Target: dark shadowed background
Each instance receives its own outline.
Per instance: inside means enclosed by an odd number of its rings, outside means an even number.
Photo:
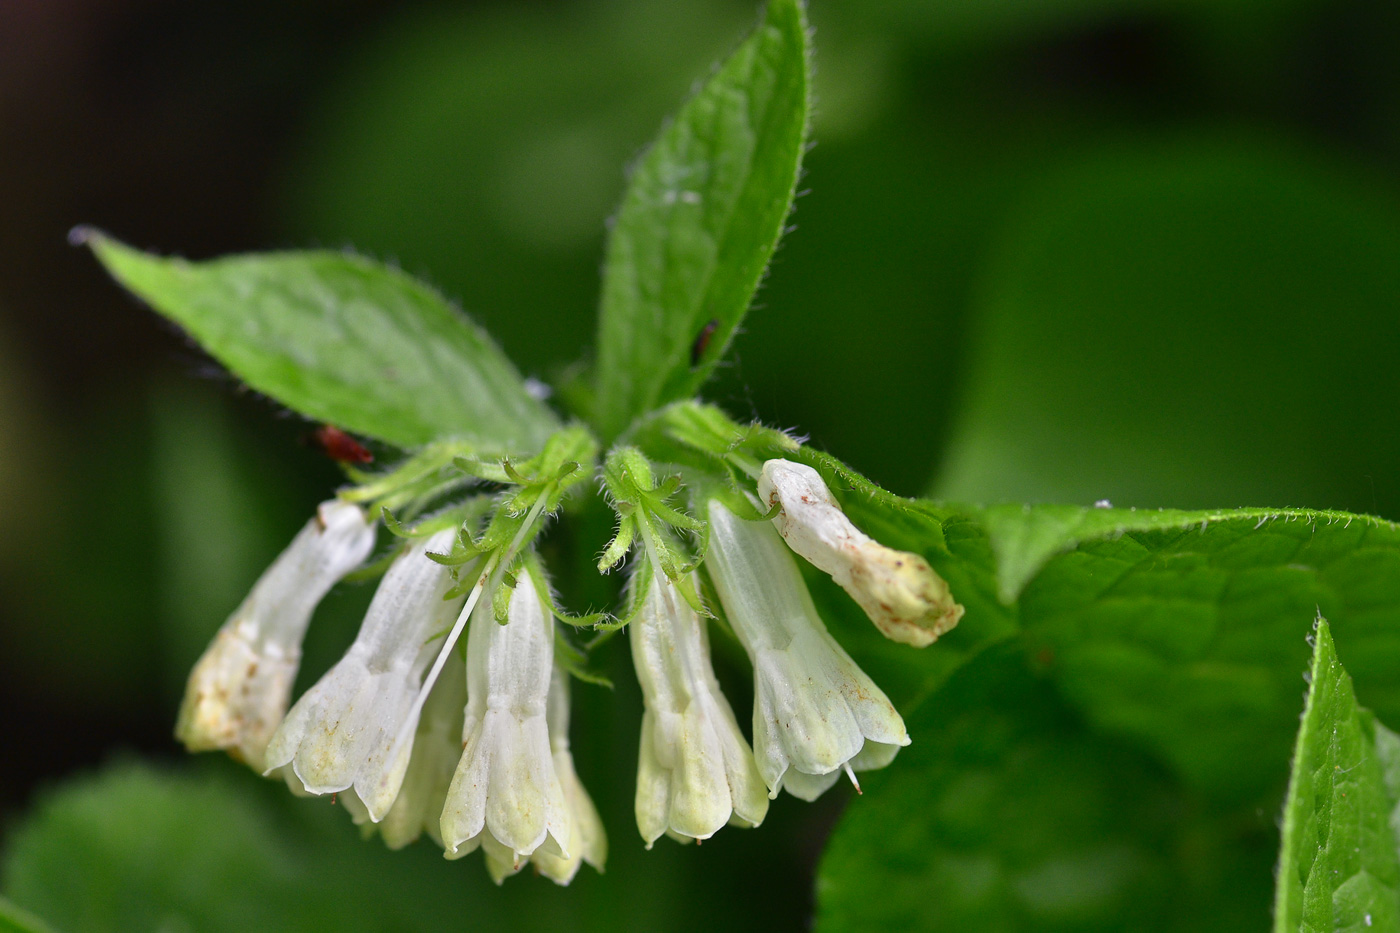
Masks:
[[[433,281],[485,325],[527,373],[550,381],[590,345],[606,219],[621,195],[625,167],[706,70],[733,47],[756,13],[747,0],[577,0],[573,2],[162,2],[158,0],[5,0],[0,6],[0,584],[0,852],[47,790],[114,760],[146,757],[210,808],[228,807],[229,835],[284,848],[287,884],[248,880],[248,900],[269,911],[311,878],[343,899],[345,918],[317,914],[304,928],[359,922],[416,929],[463,915],[512,927],[805,928],[813,865],[845,790],[812,807],[784,797],[759,832],[727,831],[697,851],[663,843],[644,855],[630,821],[638,698],[621,642],[610,656],[618,691],[580,690],[575,749],[611,832],[613,860],[605,883],[586,872],[569,892],[519,878],[494,895],[477,860],[443,865],[425,844],[397,857],[355,841],[338,810],[284,799],[230,764],[185,759],[169,734],[186,671],[216,627],[339,476],[297,419],[242,391],[179,335],[116,288],[65,235],[75,223],[94,224],[137,246],[192,256],[309,245],[356,247]],[[1330,507],[1400,517],[1400,4],[1374,0],[812,0],[819,108],[794,226],[710,396],[735,414],[795,428],[898,493],[968,500],[1196,507],[1259,505]],[[308,678],[343,650],[367,592],[333,596],[308,644]],[[220,837],[191,841],[194,862],[236,888],[243,870],[218,857]],[[132,790],[131,820],[173,834],[186,823]],[[269,928],[251,905],[228,928]],[[742,667],[721,671],[742,707]]]

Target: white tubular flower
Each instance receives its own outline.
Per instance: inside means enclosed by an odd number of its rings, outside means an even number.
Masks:
[[[546,712],[553,662],[553,621],[546,613],[529,573],[521,573],[510,599],[507,625],[496,623],[490,599],[481,599],[471,619],[467,650],[467,700],[463,733],[465,746],[450,787],[440,826],[447,857],[460,857],[481,846],[486,849],[488,867],[498,882],[540,849],[563,859],[571,858],[569,809],[551,754]]]
[[[685,841],[708,838],[729,822],[750,828],[761,823],[768,809],[768,793],[751,751],[713,674],[705,624],[663,573],[656,573],[637,618],[628,627],[633,659],[645,703],[639,759],[639,771],[635,806],[638,828],[648,848],[664,833]]]
[[[530,858],[542,874],[561,885],[568,885],[577,873],[581,863],[585,861],[598,871],[603,871],[607,853],[607,841],[603,825],[594,804],[579,780],[574,767],[568,734],[570,718],[570,686],[568,673],[556,665],[553,672],[547,706],[547,722],[553,764],[568,806],[570,836],[566,848],[570,855],[566,858],[538,848]]]
[[[466,695],[464,666],[455,654],[449,660],[428,695],[418,725],[407,770],[397,797],[377,828],[387,847],[396,851],[416,841],[424,830],[440,846],[440,820],[447,793],[461,750],[460,740]],[[347,795],[347,804],[352,808],[355,795]],[[367,810],[363,820],[357,817],[357,823],[369,820]]]
[[[758,768],[774,797],[783,786],[802,799],[813,800],[833,784],[840,772],[880,767],[888,764],[899,747],[910,743],[902,719],[889,700],[829,634],[816,611],[792,555],[768,522],[745,522],[716,500],[709,502],[710,544],[706,562],[730,623],[753,663],[755,674],[754,749]]]
[[[758,482],[758,495],[770,507],[780,507],[773,523],[792,550],[829,575],[852,596],[887,638],[918,647],[926,646],[956,625],[965,610],[953,600],[947,584],[920,555],[893,550],[869,538],[852,524],[832,498],[819,473],[810,467],[781,458],[766,461]]]
[[[285,714],[301,656],[301,643],[316,606],[335,583],[365,560],[374,545],[375,531],[358,506],[333,500],[322,504],[314,516],[258,580],[245,600],[227,620],[191,672],[175,730],[177,738],[191,751],[225,749],[261,772],[267,743]]]
[[[372,821],[384,819],[398,794],[410,758],[416,724],[408,721],[426,669],[437,653],[427,642],[451,625],[464,599],[444,599],[454,582],[449,569],[427,558],[424,552],[447,550],[457,531],[451,528],[415,543],[391,567],[380,584],[355,641],[344,657],[294,705],[267,748],[267,773],[290,766],[287,781],[317,795],[354,789]],[[396,741],[406,731],[410,741]]]

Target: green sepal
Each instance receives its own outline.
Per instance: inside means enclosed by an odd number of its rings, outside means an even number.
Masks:
[[[366,582],[377,579],[384,575],[401,553],[401,548],[395,548],[382,557],[360,567],[341,578],[341,583],[354,584]]]
[[[620,507],[618,513],[619,519],[617,532],[601,554],[597,563],[598,573],[607,573],[625,558],[635,539],[637,524],[635,517],[630,514],[623,514]]]
[[[608,612],[596,612],[579,615],[571,614],[560,609],[552,588],[544,572],[542,564],[537,553],[532,552],[525,558],[524,568],[529,574],[543,603],[554,618],[570,626],[578,628],[592,627],[611,617]]]
[[[555,627],[554,661],[571,676],[584,682],[612,689],[615,687],[610,679],[588,667],[588,656],[586,652],[571,643],[560,627]]]
[[[654,572],[650,561],[642,560],[628,583],[628,591],[627,608],[621,616],[614,616],[611,621],[598,623],[594,626],[601,634],[588,644],[590,650],[605,642],[613,634],[629,625],[639,613],[647,591],[650,587]]]

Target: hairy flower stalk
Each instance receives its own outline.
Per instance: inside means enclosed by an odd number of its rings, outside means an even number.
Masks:
[[[247,597],[228,619],[191,672],[175,732],[190,751],[225,749],[261,772],[267,744],[286,712],[301,656],[301,644],[315,608],[334,584],[365,561],[374,545],[375,532],[360,507],[334,500],[321,504],[318,511],[256,583]]]
[[[411,754],[412,742],[396,742],[402,731],[416,728],[416,701],[425,670],[437,653],[430,642],[451,624],[461,606],[461,598],[445,599],[454,582],[450,569],[427,558],[426,552],[446,550],[456,535],[454,528],[414,542],[392,565],[379,586],[355,642],[341,661],[295,704],[269,743],[265,764],[268,773],[281,769],[289,783],[315,795],[353,790],[374,822],[386,816],[398,794]]]
[[[683,841],[706,839],[728,823],[749,827],[757,826],[767,813],[768,796],[751,751],[713,674],[705,623],[664,574],[655,573],[639,613],[629,626],[632,654],[645,705],[641,735],[635,808],[638,828],[649,849],[663,833]]]
[[[954,627],[963,615],[963,607],[953,600],[947,584],[919,554],[893,550],[869,538],[852,524],[832,498],[820,474],[809,466],[783,459],[771,459],[764,463],[758,482],[758,495],[770,507],[779,507],[772,523],[793,551],[823,571],[851,595],[888,639],[923,648]]]
[[[769,522],[745,522],[716,499],[708,503],[711,543],[706,562],[730,624],[749,655],[755,671],[754,750],[759,770],[774,797],[783,787],[802,799],[813,800],[831,786],[841,772],[884,767],[909,740],[901,717],[884,694],[831,637],[817,613],[791,554]]]
[[[488,866],[498,882],[539,850],[562,859],[573,857],[569,806],[553,762],[546,713],[553,667],[554,622],[546,613],[530,573],[522,573],[510,596],[505,625],[496,622],[490,600],[482,600],[472,615],[467,644],[467,700],[463,733],[464,749],[450,787],[441,822],[442,839],[449,857],[461,857],[481,846],[487,850]]]

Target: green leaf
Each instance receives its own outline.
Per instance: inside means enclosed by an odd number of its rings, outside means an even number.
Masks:
[[[609,240],[601,300],[596,415],[604,434],[615,437],[636,417],[663,404],[693,394],[723,354],[750,303],[783,229],[792,203],[806,138],[809,105],[807,28],[801,0],[771,0],[759,26],[682,109],[636,166]]]
[[[1266,818],[1245,821],[1209,811],[1147,757],[1121,743],[1089,734],[1047,681],[1034,675],[1021,645],[993,647],[963,667],[935,695],[906,718],[913,742],[888,769],[863,775],[864,794],[851,801],[824,854],[817,881],[819,933],[874,930],[955,931],[1228,930],[1255,925],[1267,907],[1273,829]]]
[[[1318,610],[1331,620],[1337,638],[1354,660],[1351,672],[1364,698],[1384,716],[1400,716],[1400,561],[1400,527],[1373,518],[1321,512],[1134,513],[1106,510],[1085,520],[1080,534],[1045,535],[1039,507],[1023,513],[1020,526],[1003,513],[987,522],[993,552],[1003,555],[1001,569],[1023,577],[1026,565],[1006,555],[1031,555],[1042,567],[1020,592],[1014,609],[1041,662],[1067,696],[1096,726],[1154,751],[1194,784],[1223,799],[1263,799],[1279,791],[1296,724],[1297,673],[1308,662],[1303,638]],[[1048,524],[1065,529],[1066,510],[1051,507]]]
[[[0,897],[0,933],[52,933],[51,928],[33,915],[19,908],[5,898]]]
[[[1292,777],[1285,806],[1274,923],[1275,932],[1351,930],[1400,931],[1400,860],[1394,817],[1400,797],[1400,738],[1376,722],[1371,714],[1357,705],[1351,680],[1340,663],[1327,621],[1318,619],[1309,691],[1297,740]]]
[[[489,338],[433,290],[399,271],[352,254],[328,252],[272,253],[194,262],[145,254],[94,231],[82,235],[109,272],[125,287],[186,330],[211,355],[251,387],[310,417],[408,449],[445,436],[459,437],[493,451],[535,450],[558,424],[550,411],[528,394],[518,373]]]
[[[1375,182],[1348,161],[1230,129],[1199,129],[1113,139],[1066,155],[1016,204],[977,278],[961,410],[944,455],[937,495],[957,501],[1061,502],[1196,508],[1269,504],[1316,505],[1400,517],[1400,486],[1384,480],[1400,471],[1400,433],[1387,429],[1384,401],[1400,397],[1400,370],[1388,364],[1400,353],[1400,212],[1393,200],[1374,198]],[[1329,307],[1326,326],[1319,326],[1316,308]]]

